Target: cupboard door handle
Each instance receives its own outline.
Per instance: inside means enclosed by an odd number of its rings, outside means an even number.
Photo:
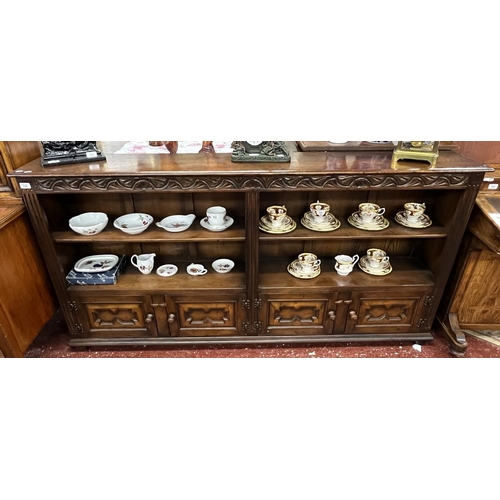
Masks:
[[[355,311],[350,311],[349,314],[351,319],[353,320],[357,320],[358,318],[357,313],[356,315]]]
[[[341,304],[345,301],[341,300],[337,300],[336,302],[335,300],[335,304]]]
[[[145,322],[148,324],[152,322],[153,320],[153,314],[148,314],[146,317]]]
[[[336,316],[335,317],[335,312],[333,311],[329,311],[328,314],[329,319],[332,321],[334,321]]]
[[[352,300],[345,300],[344,303],[347,304],[351,304],[352,302]]]
[[[168,319],[168,323],[174,323],[175,321],[175,316],[172,312],[170,315],[169,313]]]

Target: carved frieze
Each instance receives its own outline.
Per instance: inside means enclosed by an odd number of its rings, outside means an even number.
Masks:
[[[124,192],[129,191],[152,191],[171,190],[175,191],[194,190],[270,190],[293,189],[336,189],[395,188],[422,187],[429,188],[460,187],[469,185],[469,174],[421,174],[407,175],[399,173],[383,175],[348,175],[342,174],[334,175],[330,174],[312,175],[255,175],[251,177],[243,176],[223,176],[219,175],[207,176],[158,177],[154,176],[128,177],[97,177],[83,176],[79,177],[39,178],[29,179],[33,190],[41,192],[64,191],[74,192],[79,191],[91,191],[95,192],[106,191]]]

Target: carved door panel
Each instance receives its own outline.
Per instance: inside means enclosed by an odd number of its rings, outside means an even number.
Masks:
[[[243,297],[217,297],[214,301],[202,300],[195,300],[191,297],[167,297],[167,315],[171,336],[193,336],[197,337],[210,336],[220,336],[243,335],[248,333],[250,326],[246,318],[246,302]]]
[[[408,292],[397,290],[381,292],[353,292],[347,313],[345,333],[414,333],[426,330],[427,320],[424,315],[426,306],[429,302],[428,295],[429,290]]]
[[[78,297],[74,303],[75,311],[80,322],[78,329],[82,331],[82,336],[92,338],[113,338],[124,337],[131,338],[158,337],[157,326],[150,296],[125,296],[101,297],[88,297]]]
[[[336,293],[327,296],[321,297],[306,298],[294,296],[283,297],[263,296],[263,309],[261,315],[262,320],[265,326],[261,331],[268,335],[324,335],[332,333],[337,319],[336,311],[338,294]]]

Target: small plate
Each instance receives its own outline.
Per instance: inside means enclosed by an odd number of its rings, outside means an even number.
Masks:
[[[424,228],[428,227],[432,225],[432,221],[426,214],[422,214],[416,221],[409,221],[406,216],[404,211],[397,213],[395,217],[395,221],[400,224],[406,227],[413,228]]]
[[[206,217],[200,221],[201,226],[206,229],[212,231],[223,231],[229,228],[234,222],[233,218],[229,217],[231,216],[226,216],[224,224],[220,226],[214,226],[210,224],[209,225],[208,218]]]
[[[172,264],[166,264],[157,268],[156,272],[159,276],[166,277],[172,276],[176,274],[178,271],[178,267]]]
[[[74,266],[74,270],[78,272],[83,272],[94,273],[103,272],[107,271],[111,269],[118,263],[119,259],[118,255],[108,254],[104,254],[100,255],[94,255],[83,258],[78,261]]]

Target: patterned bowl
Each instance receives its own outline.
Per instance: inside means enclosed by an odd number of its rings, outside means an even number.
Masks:
[[[229,259],[222,258],[217,260],[212,263],[212,266],[215,271],[219,273],[227,273],[231,271],[235,265],[233,261]]]
[[[100,233],[106,226],[108,222],[108,217],[105,213],[99,212],[86,212],[74,217],[69,220],[69,227],[78,234],[87,235],[94,235]]]
[[[142,213],[131,213],[118,217],[114,222],[114,227],[119,229],[124,232],[128,234],[139,234],[146,230],[153,221],[153,217],[150,215]]]

